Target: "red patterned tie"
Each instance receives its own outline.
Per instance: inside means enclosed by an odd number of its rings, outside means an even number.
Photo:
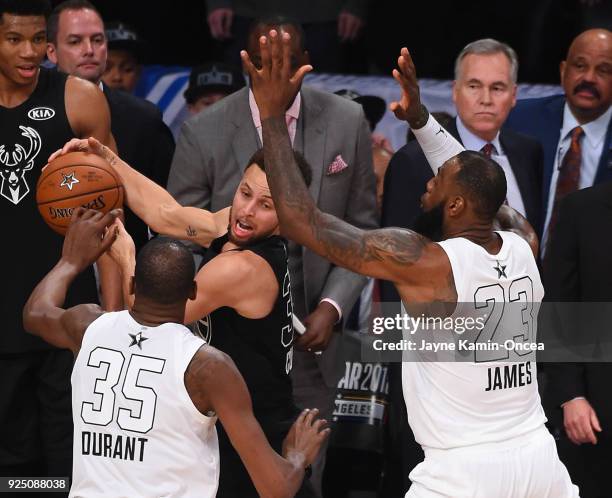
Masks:
[[[495,153],[495,147],[492,143],[487,143],[481,148],[480,152],[482,152],[487,158],[491,158],[491,157],[494,151]],[[504,201],[504,205],[509,205],[508,204],[507,196]]]
[[[547,244],[551,239],[557,220],[559,204],[562,199],[568,194],[577,190],[579,185],[581,164],[581,149],[580,140],[584,133],[582,128],[578,126],[571,131],[571,144],[562,161],[559,171],[552,212],[548,228],[548,233]]]
[[[490,143],[487,143],[482,147],[480,151],[488,158],[491,158],[492,154],[494,150],[494,146]]]

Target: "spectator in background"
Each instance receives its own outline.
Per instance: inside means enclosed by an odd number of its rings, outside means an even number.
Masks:
[[[87,0],[68,0],[55,7],[48,21],[48,41],[47,56],[56,65],[60,71],[80,77],[101,86],[110,108],[111,118],[111,130],[116,142],[119,153],[130,165],[163,187],[166,183],[174,149],[174,140],[170,131],[163,121],[159,109],[149,102],[121,91],[113,90],[101,82],[107,59],[107,45],[102,17],[95,7]],[[150,238],[147,226],[126,207],[125,212],[125,226],[132,236],[138,250]]]
[[[240,65],[239,51],[247,47],[247,35],[250,26],[254,20],[270,16],[282,16],[301,24],[305,34],[306,48],[312,63],[318,72],[328,72],[335,73],[345,71],[342,54],[343,47],[356,41],[360,36],[365,24],[368,0],[268,0],[261,2],[254,2],[247,0],[207,0],[208,23],[212,37],[224,42],[224,60],[235,65]]]
[[[313,176],[311,192],[322,211],[333,213],[360,227],[376,227],[377,223],[370,131],[361,106],[335,95],[303,86],[286,114],[294,148],[303,154],[312,168]],[[319,408],[322,417],[330,420],[336,386],[344,367],[337,361],[336,348],[340,340],[332,333],[339,330],[366,282],[366,278],[335,266],[298,245],[289,243],[288,251],[294,314],[305,323],[306,332],[294,342],[299,350],[294,350],[292,377],[296,405]],[[242,170],[253,153],[262,146],[261,127],[258,109],[250,88],[244,88],[220,101],[184,123],[178,140],[167,188],[180,204],[216,211],[229,205],[242,175]],[[303,64],[306,59],[301,32],[298,25],[275,19],[255,23],[249,37],[248,51],[253,61],[259,63],[259,37],[273,28],[291,34],[293,69]],[[323,452],[313,466],[312,481],[319,495],[325,456]],[[231,486],[231,478],[221,472],[220,486]],[[314,356],[316,351],[323,351],[322,355]]]
[[[536,140],[501,128],[516,100],[516,82],[518,63],[514,50],[507,45],[491,39],[483,39],[468,44],[460,53],[456,60],[453,99],[457,109],[457,117],[446,129],[469,150],[481,151],[499,163],[505,171],[508,188],[508,203],[527,218],[534,227],[540,226],[542,151]],[[423,187],[432,176],[432,172],[418,144],[412,141],[400,149],[391,160],[385,182],[385,193],[383,205],[383,226],[395,226],[412,228],[420,210],[420,199]]]
[[[113,89],[133,93],[141,75],[145,53],[145,44],[134,29],[120,22],[107,23],[105,32],[107,40],[107,56],[106,67],[102,77],[104,84]]]
[[[389,141],[384,135],[374,132],[375,128],[386,112],[386,101],[378,96],[368,95],[363,96],[352,90],[342,89],[335,92],[335,94],[353,101],[362,106],[372,134],[372,144],[373,164],[376,181],[377,205],[379,212],[382,206],[382,200],[384,180],[385,175],[389,162],[394,151]]]
[[[183,94],[190,114],[193,115],[197,114],[206,108],[230,94],[235,92],[246,86],[246,82],[241,70],[226,64],[216,62],[202,65],[193,68],[190,74],[188,87]]]
[[[521,100],[510,116],[507,123],[508,128],[527,134],[539,140],[544,150],[543,189],[543,234],[541,238],[541,250],[544,255],[544,271],[546,271],[546,247],[556,224],[559,201],[570,192],[612,179],[612,156],[610,152],[612,133],[612,32],[602,29],[592,29],[584,32],[574,39],[568,51],[566,60],[560,65],[561,83],[566,95]]]
[[[501,128],[516,100],[516,83],[518,63],[514,49],[493,39],[483,39],[468,44],[456,58],[453,97],[458,116],[449,123],[446,129],[469,150],[481,151],[499,163],[505,171],[508,188],[508,203],[528,218],[534,228],[540,225],[542,152],[537,140]],[[396,152],[390,162],[385,178],[381,226],[386,227],[394,226],[422,231],[427,228],[416,223],[421,211],[421,198],[426,184],[434,175],[418,143],[414,141],[408,143]],[[400,469],[388,468],[386,474],[395,476],[395,482],[385,481],[386,493],[390,496],[406,489],[408,483],[403,482],[408,474],[423,458],[422,450],[414,440],[404,412],[394,409],[392,413],[390,456],[387,463],[392,467],[402,465]],[[402,407],[401,370],[391,364],[389,380],[394,404]],[[381,299],[385,302],[396,302],[399,310],[399,296],[391,283],[381,281]],[[426,234],[434,239],[436,234]]]
[[[544,363],[547,381],[544,393],[544,400],[549,421],[556,429],[557,445],[560,458],[565,463],[574,483],[579,486],[581,498],[606,498],[610,496],[610,470],[612,466],[612,397],[610,389],[612,365],[609,361],[612,336],[610,329],[609,303],[612,299],[612,236],[609,229],[612,225],[612,181],[569,194],[560,202],[558,223],[547,250],[547,267],[544,280],[547,302],[567,302],[567,305],[550,306],[559,311],[559,320],[551,327],[559,336],[569,338],[572,351],[584,348],[585,363]],[[601,302],[600,306],[586,305],[583,311],[575,305],[579,302]]]

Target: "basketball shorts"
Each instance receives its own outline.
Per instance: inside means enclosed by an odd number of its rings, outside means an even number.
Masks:
[[[543,425],[541,428],[509,441],[479,445],[472,447],[447,450],[425,449],[425,460],[414,468],[409,476],[413,484],[404,497],[409,498],[579,498],[579,488],[572,484],[569,474],[558,456],[554,439]]]

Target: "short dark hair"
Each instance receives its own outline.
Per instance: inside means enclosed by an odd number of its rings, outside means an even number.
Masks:
[[[475,213],[487,219],[493,219],[506,198],[507,192],[507,186],[505,174],[500,165],[480,152],[466,150],[456,156],[460,164],[460,168],[456,176],[456,180],[469,198],[475,204]]]
[[[310,186],[312,179],[312,169],[301,153],[294,151],[294,158],[300,171],[302,177],[307,187]],[[255,164],[265,173],[267,173],[263,148],[260,148],[252,155],[248,162],[245,170],[252,165]]]
[[[51,11],[51,4],[49,0],[0,0],[0,23],[3,23],[3,13],[21,16],[44,16],[46,20],[49,16]]]
[[[249,26],[247,40],[261,27],[266,26],[278,27],[285,26],[290,26],[294,28],[299,35],[301,52],[305,50],[305,34],[301,23],[295,19],[286,16],[274,15],[264,16],[255,19]]]
[[[98,9],[88,0],[66,0],[55,7],[48,18],[47,23],[47,40],[52,43],[56,44],[57,42],[58,29],[59,25],[59,20],[61,13],[67,10],[92,10],[103,20],[102,16]]]
[[[137,294],[160,304],[172,304],[179,303],[188,299],[192,290],[195,273],[195,264],[191,251],[180,241],[164,237],[156,237],[148,242],[140,251],[136,260],[135,275],[135,287]]]

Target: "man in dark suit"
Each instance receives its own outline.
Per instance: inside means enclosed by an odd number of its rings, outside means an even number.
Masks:
[[[63,72],[81,77],[101,86],[109,104],[111,116],[111,130],[122,158],[146,176],[162,186],[166,184],[174,149],[174,140],[170,130],[163,122],[160,111],[154,104],[121,91],[111,89],[101,82],[107,59],[107,47],[103,20],[93,5],[86,0],[68,0],[56,6],[48,22],[48,57]],[[138,250],[149,238],[148,227],[128,209],[125,209],[125,227],[131,234]]]
[[[546,363],[547,383],[544,395],[544,403],[549,420],[558,430],[558,451],[573,480],[580,488],[582,498],[609,497],[609,473],[612,466],[612,397],[610,389],[612,366],[609,360],[612,335],[609,331],[609,316],[593,316],[605,314],[603,302],[612,302],[612,236],[606,228],[612,226],[612,181],[567,195],[560,203],[557,227],[554,232],[548,250],[545,284],[547,301],[569,303],[557,307],[563,315],[553,325],[555,331],[562,330],[565,337],[572,338],[572,350],[580,349],[591,362],[581,363]],[[572,304],[578,302],[602,302],[601,309],[590,306],[582,311]],[[608,359],[606,364],[592,361]],[[593,328],[594,324],[604,323],[602,327]],[[604,336],[597,336],[603,330]]]
[[[468,44],[456,59],[453,98],[459,115],[446,126],[447,130],[469,150],[481,150],[499,163],[505,171],[508,187],[508,203],[524,215],[535,228],[541,225],[541,195],[542,151],[537,141],[518,133],[500,129],[516,100],[516,83],[518,64],[515,52],[511,47],[491,39],[484,39]],[[421,212],[420,199],[433,173],[418,143],[413,141],[399,149],[392,158],[385,177],[381,225],[417,229],[426,228],[414,225]],[[407,475],[423,458],[420,446],[414,441],[407,423],[401,388],[401,372],[397,365],[390,365],[390,387],[393,398],[390,428],[391,433],[389,467],[385,473],[398,476],[385,483],[386,496],[402,496],[408,486]],[[381,282],[381,297],[383,301],[399,303],[399,297],[393,285],[387,282]]]
[[[525,136],[502,128],[504,122],[516,100],[516,79],[518,64],[514,50],[506,45],[490,39],[469,43],[457,57],[453,95],[458,117],[447,126],[447,130],[469,150],[479,150],[495,159],[505,171],[508,185],[508,204],[527,217],[533,227],[539,227],[541,222],[541,193],[542,155],[541,147],[536,141]],[[394,226],[412,228],[420,212],[420,198],[427,183],[433,174],[420,147],[417,142],[410,142],[396,152],[391,160],[385,179],[382,215],[382,226]]]
[[[567,193],[612,179],[612,155],[610,151],[612,144],[612,33],[604,29],[592,29],[584,32],[574,39],[568,51],[567,58],[560,66],[561,80],[565,95],[521,100],[507,119],[506,127],[524,133],[539,140],[544,150],[543,180],[542,184],[543,218],[541,249],[545,254],[552,219],[552,227],[556,227],[556,205]],[[566,161],[567,153],[573,145],[580,160]]]

